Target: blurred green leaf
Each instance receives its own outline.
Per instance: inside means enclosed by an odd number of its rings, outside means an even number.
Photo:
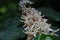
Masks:
[[[38,36],[33,38],[33,40],[60,40],[60,38],[59,38],[55,36],[45,35],[46,34],[42,34]]]
[[[1,7],[0,10],[1,13],[4,14],[7,12],[7,8],[5,7]]]
[[[46,36],[47,35],[41,34],[39,35],[38,36],[33,38],[33,40],[45,40]]]
[[[44,40],[54,40],[50,37],[46,37],[46,39]]]

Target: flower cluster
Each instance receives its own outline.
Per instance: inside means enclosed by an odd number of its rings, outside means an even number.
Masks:
[[[37,34],[39,33],[39,34],[43,33],[46,34],[50,34],[50,32],[51,30],[53,34],[54,33],[58,31],[59,29],[58,30],[54,30],[50,28],[51,26],[51,24],[46,23],[47,19],[43,18],[41,18],[45,16],[41,16],[41,12],[37,11],[39,10],[34,10],[36,9],[29,7],[31,8],[27,8],[21,13],[23,14],[21,18],[25,20],[21,22],[24,22],[25,25],[22,27],[26,27],[24,28],[25,32],[23,32],[29,35],[32,35],[36,37]],[[55,33],[54,35],[56,35]]]
[[[39,34],[43,33],[47,35],[50,34],[52,35],[53,34],[57,36],[55,33],[56,32],[60,30],[60,29],[54,30],[50,28],[51,26],[51,24],[46,23],[47,21],[47,19],[43,18],[44,16],[45,15],[41,16],[41,12],[38,12],[40,11],[33,9],[35,8],[28,7],[30,8],[26,8],[25,4],[28,3],[33,3],[27,0],[24,0],[20,2],[20,5],[22,8],[23,9],[21,18],[24,19],[19,21],[24,22],[24,26],[22,27],[26,27],[23,29],[25,30],[24,33],[28,35],[33,35],[35,38],[37,34]],[[50,32],[51,30],[51,34]]]
[[[32,4],[34,3],[29,0],[21,0],[19,4],[21,9],[24,10],[26,8],[26,4]]]

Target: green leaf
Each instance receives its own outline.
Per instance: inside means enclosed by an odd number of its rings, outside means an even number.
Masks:
[[[39,35],[38,36],[33,38],[33,40],[45,40],[46,36],[47,35],[41,34]]]
[[[40,34],[38,40],[44,40],[46,37],[47,36],[43,34],[42,33],[40,37]]]
[[[60,40],[60,38],[55,36],[45,35],[46,34],[42,34],[38,36],[33,38],[33,40]]]
[[[46,39],[44,40],[54,40],[50,37],[46,37]]]

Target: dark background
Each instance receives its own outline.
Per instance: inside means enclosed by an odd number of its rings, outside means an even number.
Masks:
[[[25,35],[27,34],[22,33],[23,27],[22,29],[23,23],[20,22],[19,19],[20,21],[21,11],[19,9],[20,6],[17,4],[21,1],[19,0],[0,0],[0,40],[25,40],[27,36]],[[45,19],[46,18],[49,20],[47,22],[52,24],[52,28],[55,29],[60,28],[60,1],[58,0],[30,0],[35,3],[30,6],[33,7],[38,10],[42,12],[42,15],[45,15]],[[60,37],[60,33],[59,35],[60,31],[57,33]]]

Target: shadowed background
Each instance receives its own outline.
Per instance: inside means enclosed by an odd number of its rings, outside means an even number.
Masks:
[[[21,12],[19,9],[19,5],[18,4],[20,0],[0,0],[0,40],[26,40],[27,35],[22,32],[23,31],[23,27],[22,27],[23,25],[24,24],[19,21],[20,20]],[[52,24],[52,27],[51,28],[55,29],[60,28],[60,4],[59,0],[30,0],[35,3],[30,6],[33,7],[38,10],[42,12],[42,15],[45,15],[45,19],[46,18],[49,20],[47,22]],[[59,32],[60,34],[60,31],[56,33],[60,36]]]

